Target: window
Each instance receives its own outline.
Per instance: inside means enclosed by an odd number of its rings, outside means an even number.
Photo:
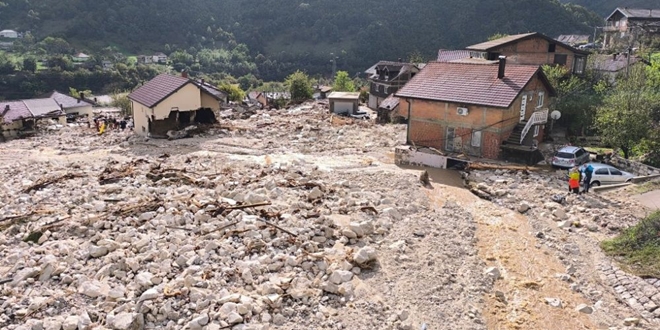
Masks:
[[[471,146],[474,147],[480,147],[481,145],[481,131],[473,131],[472,133],[471,142]]]
[[[454,128],[452,127],[448,127],[447,129],[445,141],[445,149],[448,151],[453,151],[454,149]]]
[[[616,169],[610,168],[609,170],[611,175],[615,175],[620,176],[622,175],[622,172]]]
[[[582,149],[578,149],[580,150],[577,150],[576,154],[575,152],[576,158],[582,157],[580,156],[584,155],[585,151]]]
[[[540,125],[535,125],[534,128],[533,137],[537,137],[539,135],[540,129]]]
[[[382,93],[386,92],[385,91],[385,89],[384,85],[378,85],[378,91]]]
[[[582,74],[584,71],[585,64],[585,60],[584,57],[576,57],[575,62],[575,64],[574,73],[578,74]]]
[[[544,102],[544,92],[539,92],[538,95],[537,104],[537,108],[539,108],[543,106]]]
[[[550,43],[548,48],[548,52],[553,53],[556,51],[556,44],[552,43]]]
[[[554,64],[565,65],[566,65],[567,61],[567,55],[565,54],[555,54],[554,57]]]
[[[597,175],[607,175],[609,174],[607,168],[600,168],[602,169],[597,169],[594,173]]]

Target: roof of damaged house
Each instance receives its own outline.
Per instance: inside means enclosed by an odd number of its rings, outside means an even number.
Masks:
[[[624,69],[629,65],[633,65],[639,62],[644,62],[644,60],[638,57],[634,56],[630,57],[630,59],[623,55],[592,55],[593,61],[593,69],[597,71],[612,72],[618,72]]]
[[[468,50],[447,50],[441,49],[438,51],[437,62],[450,62],[456,60],[468,58],[470,57],[470,51]]]
[[[416,68],[419,69],[421,66],[413,63],[400,62],[386,61],[380,61],[365,71],[368,77],[368,78],[377,77],[377,69],[386,69],[389,71],[398,72],[397,76],[410,71]],[[391,80],[397,77],[395,76],[388,79]]]
[[[561,35],[555,39],[557,40],[557,41],[568,44],[573,44],[573,45],[577,44],[581,44],[588,43],[591,36],[587,35]]]
[[[379,109],[387,109],[392,110],[399,106],[399,103],[400,99],[392,94],[391,94],[384,100],[383,100],[379,106]]]
[[[437,63],[439,62],[430,63],[414,77],[401,89],[394,95],[398,97],[422,99],[428,100],[467,104],[480,105],[502,108],[508,108],[529,82],[536,76],[540,78],[550,93],[550,96],[554,96],[555,92],[542,71],[538,66],[508,64],[505,68],[504,78],[498,79],[498,64]]]
[[[145,106],[151,108],[155,106],[179,90],[192,81],[187,78],[162,73],[138,88],[128,95],[128,98]]]
[[[485,42],[484,42],[466,47],[467,50],[482,51],[490,51],[521,41],[532,38],[540,38],[545,39],[550,42],[558,43],[575,53],[582,54],[590,54],[586,51],[579,50],[571,46],[559,41],[553,39],[547,36],[537,32],[523,34],[511,35]]]
[[[623,15],[628,18],[643,19],[660,19],[660,8],[651,9],[631,8],[623,7],[625,8],[617,8],[607,17],[607,21],[608,20],[619,11]]]
[[[0,115],[4,122],[8,124],[22,119],[29,118],[33,117],[25,104],[21,99],[16,101],[0,101]]]
[[[93,102],[83,99],[76,98],[71,96],[57,91],[53,91],[49,98],[53,99],[61,106],[66,109],[93,105]]]
[[[212,96],[218,100],[226,100],[229,94],[208,83],[202,80],[198,80],[200,81],[194,81],[195,85],[196,85],[202,89],[202,91],[203,91]]]
[[[45,117],[60,116],[65,115],[61,108],[59,104],[53,99],[49,98],[43,98],[41,99],[28,99],[23,101],[30,113],[35,117]]]

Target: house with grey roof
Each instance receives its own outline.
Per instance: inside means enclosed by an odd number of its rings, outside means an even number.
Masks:
[[[368,107],[376,111],[382,102],[401,88],[413,77],[420,71],[420,65],[398,61],[399,62],[385,61],[380,61],[365,71],[369,85],[369,94]]]
[[[140,135],[159,137],[165,137],[170,130],[177,130],[195,123],[208,124],[216,122],[216,116],[222,105],[228,101],[228,94],[202,80],[189,79],[185,70],[180,77],[168,74],[161,74],[138,88],[128,95],[131,102],[135,126],[135,132]]]
[[[32,99],[9,101],[0,101],[0,138],[5,139],[20,136],[22,132],[35,127],[36,120],[45,119],[52,119],[57,120],[61,125],[66,123],[65,113],[57,103],[52,98],[43,98],[39,99]]]
[[[82,97],[78,98],[73,97],[67,94],[61,93],[57,91],[53,91],[50,95],[49,98],[53,99],[62,109],[67,115],[84,116],[91,118],[93,117],[93,102],[84,98],[84,94]]]
[[[628,72],[633,67],[639,65],[646,65],[649,63],[639,56],[629,55],[626,53],[606,55],[592,55],[591,68],[593,72],[613,84],[615,84],[617,79]]]
[[[643,47],[646,41],[648,41],[650,36],[660,36],[660,8],[651,9],[633,8],[623,7],[625,8],[616,8],[605,20],[605,25],[603,28],[604,37],[603,44],[603,48],[624,50],[630,47]]]

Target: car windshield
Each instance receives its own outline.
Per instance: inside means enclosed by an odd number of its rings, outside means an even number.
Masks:
[[[566,158],[570,159],[574,158],[574,154],[570,153],[562,152],[557,152],[556,157],[561,158]]]

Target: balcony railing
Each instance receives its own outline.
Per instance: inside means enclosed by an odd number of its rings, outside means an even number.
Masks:
[[[522,144],[525,137],[531,128],[535,125],[541,125],[547,123],[548,114],[549,110],[547,108],[545,109],[539,110],[534,112],[529,119],[522,131],[520,140],[520,144]]]

